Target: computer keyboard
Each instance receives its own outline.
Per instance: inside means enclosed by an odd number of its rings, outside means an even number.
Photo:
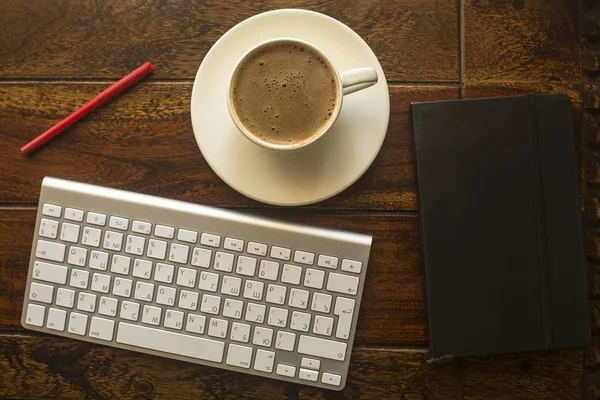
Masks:
[[[261,376],[336,390],[345,386],[371,244],[371,236],[293,224],[195,204],[47,177],[42,184],[23,308],[22,326],[31,330]]]

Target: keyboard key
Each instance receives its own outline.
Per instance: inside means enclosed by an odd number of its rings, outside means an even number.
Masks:
[[[111,276],[102,274],[94,273],[92,279],[91,290],[96,292],[105,293],[109,293],[110,288]]]
[[[52,239],[56,239],[58,231],[58,221],[42,218],[40,222],[39,236]]]
[[[50,308],[48,312],[48,316],[46,324],[46,327],[50,329],[60,331],[64,331],[66,323],[67,312],[64,310],[54,308]]]
[[[251,326],[249,325],[235,322],[232,324],[232,328],[230,338],[231,340],[239,342],[247,343],[249,342]]]
[[[229,253],[220,252],[216,252],[213,268],[218,271],[231,272],[233,268],[234,259],[234,255]]]
[[[314,263],[314,259],[315,255],[313,253],[297,250],[299,251],[295,251],[294,256],[294,262],[300,263],[302,264],[311,265]]]
[[[256,370],[268,373],[271,373],[273,370],[273,366],[275,358],[275,353],[271,351],[262,350],[261,348],[257,350],[253,368]]]
[[[91,253],[91,259],[90,257],[89,267],[93,269],[96,269],[104,271],[107,269],[109,253],[93,250]]]
[[[178,271],[177,278],[177,285],[191,288],[195,287],[197,272],[195,269],[180,267]]]
[[[224,249],[229,250],[240,252],[243,251],[244,243],[244,241],[239,239],[230,238],[226,237],[224,241]]]
[[[253,242],[248,242],[247,251],[250,254],[261,256],[266,256],[267,252],[267,245],[265,244]]]
[[[192,243],[196,243],[197,241],[198,236],[198,232],[190,230],[183,229],[179,229],[178,232],[177,236],[177,240]]]
[[[185,290],[181,290],[178,305],[179,308],[195,311],[197,308],[199,297],[199,293]]]
[[[137,255],[144,255],[145,240],[147,240],[143,237],[131,235],[128,235],[126,240],[125,251],[127,253]]]
[[[97,317],[92,317],[90,327],[89,337],[95,338],[107,341],[112,341],[114,332],[115,321]]]
[[[73,265],[84,267],[86,263],[87,257],[87,249],[73,246],[69,247],[69,255],[68,253],[67,263]]]
[[[254,258],[239,255],[237,261],[236,272],[241,275],[250,276],[254,276],[257,264],[257,260]]]
[[[207,268],[210,266],[212,252],[211,250],[195,247],[193,253],[191,264],[198,267]]]
[[[166,310],[165,317],[163,325],[167,328],[175,329],[180,330],[183,328],[184,313],[179,311],[173,310]]]
[[[290,328],[293,330],[303,331],[304,332],[308,332],[310,324],[311,318],[311,314],[303,313],[304,312],[293,311],[291,320],[290,324]]]
[[[319,370],[320,368],[320,360],[313,359],[311,358],[307,358],[303,357],[301,361],[301,367],[304,368],[315,370]]]
[[[60,236],[61,240],[66,242],[77,243],[79,239],[79,234],[80,226],[73,224],[64,222],[61,226],[61,232]]]
[[[361,272],[362,264],[360,261],[348,260],[349,259],[344,259],[342,260],[341,269],[343,271],[350,272],[358,274]]]
[[[321,381],[322,383],[334,386],[340,386],[341,382],[341,376],[337,374],[328,373],[324,373],[323,372]]]
[[[338,258],[330,256],[324,255],[319,255],[317,265],[320,267],[328,268],[332,269],[336,269],[338,264]]]
[[[189,313],[187,318],[186,325],[186,331],[194,333],[203,334],[205,329],[206,317],[204,316]]]
[[[299,374],[299,378],[304,380],[313,381],[317,381],[318,377],[318,372],[302,368],[300,368]]]
[[[111,267],[111,272],[123,275],[128,275],[130,267],[131,259],[130,257],[124,256],[118,254],[114,254],[112,258]]]
[[[46,203],[43,206],[42,210],[42,214],[48,216],[59,218],[61,216],[62,208],[62,207],[57,205]]]
[[[116,251],[121,251],[122,244],[123,238],[123,234],[118,232],[106,231],[104,234],[104,238],[103,247],[106,249]]]
[[[144,305],[142,313],[142,322],[148,324],[158,326],[160,323],[162,312],[162,308],[146,305]]]
[[[308,291],[295,288],[290,289],[290,295],[288,305],[292,307],[305,309],[308,307],[309,295]]]
[[[70,314],[68,332],[71,333],[82,336],[86,334],[87,330],[88,315],[72,312]]]
[[[263,279],[271,280],[272,281],[276,281],[278,277],[279,271],[279,263],[267,260],[261,260],[259,271],[259,277]]]
[[[208,330],[208,335],[214,337],[219,338],[223,338],[223,339],[227,337],[228,327],[228,321],[223,319],[211,318]]]
[[[34,301],[51,304],[53,300],[54,287],[47,285],[32,282],[30,288],[29,299]]]
[[[278,331],[276,339],[275,348],[280,350],[289,351],[294,351],[295,345],[296,334],[294,333],[282,331]]]
[[[175,306],[175,296],[178,291],[174,288],[164,286],[158,286],[158,292],[156,296],[156,302],[163,305],[168,306]]]
[[[87,289],[88,285],[89,277],[89,272],[85,270],[77,269],[71,269],[69,285],[81,289]]]
[[[132,226],[132,231],[135,233],[150,234],[151,230],[152,224],[148,222],[134,220]]]
[[[226,364],[239,367],[249,369],[251,362],[253,349],[250,347],[242,346],[234,344],[229,344],[227,357]]]
[[[150,239],[148,248],[147,252],[147,256],[153,258],[163,260],[165,259],[167,246],[167,242],[153,239]]]
[[[221,299],[222,298],[214,295],[203,294],[202,299],[201,310],[203,313],[214,314],[216,315],[219,314]]]
[[[284,264],[281,279],[282,282],[296,285],[300,284],[302,271],[302,268],[300,267],[288,264]]]
[[[273,334],[273,330],[269,328],[259,327],[255,327],[254,330],[252,343],[259,346],[270,347],[272,339]]]
[[[154,234],[155,236],[164,238],[168,239],[172,239],[174,236],[174,231],[175,231],[173,227],[161,225],[156,225],[154,230]]]
[[[219,280],[219,276],[218,274],[202,271],[200,277],[199,289],[212,292],[216,292],[217,290]]]
[[[313,333],[324,336],[331,336],[334,322],[333,318],[331,318],[319,315],[316,315],[314,320]]]
[[[324,281],[325,276],[325,272],[321,270],[312,269],[307,267],[304,282],[304,286],[317,289],[322,289]]]
[[[175,263],[186,264],[187,262],[189,250],[189,246],[175,243],[171,243],[169,257],[170,261]]]
[[[84,218],[84,211],[82,210],[71,208],[66,208],[64,218],[68,220],[79,222],[82,222]]]
[[[154,294],[154,284],[146,282],[142,282],[138,281],[135,286],[135,290],[134,299],[138,300],[150,302],[153,300]]]
[[[174,266],[169,264],[160,263],[156,263],[155,268],[154,276],[154,280],[165,283],[172,283],[173,281],[174,270]]]
[[[41,327],[44,325],[45,311],[46,310],[44,306],[33,304],[28,304],[27,310],[26,323],[30,325]]]
[[[127,230],[129,225],[129,220],[126,218],[119,217],[115,216],[111,216],[109,220],[109,227],[115,229],[123,230]]]
[[[114,282],[113,291],[112,293],[117,296],[130,298],[132,286],[132,280],[119,277],[115,277]]]
[[[258,301],[262,300],[263,293],[264,289],[264,283],[255,281],[247,280],[244,285],[244,292],[243,297],[254,300]]]
[[[251,303],[247,303],[245,316],[245,320],[250,322],[263,323],[265,315],[266,307],[267,306],[259,304]]]
[[[224,317],[240,319],[243,311],[243,307],[244,303],[242,301],[230,299],[225,299],[223,314]]]
[[[224,276],[222,282],[221,289],[221,293],[226,295],[239,296],[242,281],[240,278],[229,276]]]
[[[267,321],[268,325],[271,325],[280,328],[285,328],[287,324],[288,311],[289,310],[275,307],[270,307],[269,312],[269,316]]]
[[[345,275],[331,272],[329,275],[327,285],[327,290],[329,291],[346,294],[354,295],[356,294],[359,282],[359,278],[354,276]]]
[[[138,303],[127,301],[122,301],[121,304],[120,312],[119,314],[120,318],[135,321],[137,321],[140,307],[140,304]]]
[[[88,212],[86,222],[90,224],[96,225],[103,226],[106,224],[106,215],[100,213],[92,212]]]
[[[118,300],[113,298],[107,297],[102,296],[100,299],[98,312],[99,314],[114,317],[117,315]]]
[[[214,247],[219,247],[220,245],[221,237],[217,235],[206,233],[202,233],[200,242],[202,245]]]
[[[139,259],[135,259],[133,269],[132,276],[145,279],[150,279],[152,271],[152,262],[147,260]]]
[[[273,284],[269,284],[267,289],[266,302],[273,303],[283,305],[285,302],[287,287]]]
[[[36,257],[53,261],[59,262],[63,262],[66,248],[65,244],[51,242],[43,240],[38,240],[36,250]]]
[[[154,350],[189,357],[220,363],[222,363],[225,344],[219,341],[208,339],[167,331],[121,322],[119,326],[116,341],[120,343]]]
[[[301,335],[298,345],[298,353],[304,354],[317,357],[340,361],[344,361],[346,353],[347,345],[345,342],[341,342],[335,341],[303,335]]]
[[[271,258],[280,259],[280,260],[289,261],[291,256],[291,250],[286,248],[276,246],[272,246],[270,254]]]
[[[280,375],[288,377],[295,377],[296,367],[284,364],[278,364],[276,372],[279,376]]]
[[[71,308],[74,306],[75,296],[75,291],[70,289],[62,288],[58,288],[57,291],[56,302],[55,300],[56,305],[64,307]]]
[[[83,230],[82,240],[81,243],[85,245],[95,247],[99,247],[101,238],[102,230],[85,226]]]
[[[80,292],[78,296],[77,309],[81,311],[84,311],[92,313],[95,311],[96,305],[96,299],[97,299],[96,295],[90,293]]]
[[[334,315],[338,315],[338,321],[336,331],[336,337],[342,339],[347,339],[349,338],[354,312],[355,300],[341,297],[337,297],[334,310]]]
[[[68,269],[67,267],[52,264],[38,261],[34,262],[33,277],[34,279],[63,285],[66,284]]]
[[[320,312],[324,313],[328,313],[330,309],[332,300],[332,296],[328,294],[320,293],[313,293],[313,299],[311,305],[311,310]]]

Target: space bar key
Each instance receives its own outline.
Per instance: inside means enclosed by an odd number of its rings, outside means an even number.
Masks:
[[[116,340],[119,343],[173,354],[220,363],[222,361],[225,344],[222,342],[166,331],[120,322],[118,328],[118,332]]]

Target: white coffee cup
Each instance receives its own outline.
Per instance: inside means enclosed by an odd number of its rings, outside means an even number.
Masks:
[[[376,84],[378,80],[378,76],[376,70],[370,67],[358,68],[350,70],[340,73],[335,66],[325,54],[315,46],[305,41],[292,38],[279,38],[262,42],[247,51],[238,61],[233,69],[230,78],[230,83],[227,96],[228,106],[229,112],[233,122],[241,133],[247,138],[258,145],[270,150],[287,151],[293,151],[302,149],[316,142],[327,134],[338,118],[342,105],[343,96],[365,89]],[[299,143],[283,144],[273,143],[262,139],[252,133],[241,121],[235,109],[233,98],[233,80],[241,65],[243,65],[247,58],[264,47],[278,42],[293,42],[309,49],[322,58],[322,60],[328,64],[335,77],[338,86],[337,93],[337,100],[335,105],[331,111],[332,115],[327,124],[308,139]]]

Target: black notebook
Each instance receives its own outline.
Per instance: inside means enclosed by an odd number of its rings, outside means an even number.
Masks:
[[[531,95],[513,97],[416,103],[411,105],[416,160],[423,263],[427,298],[430,352],[432,357],[476,355],[585,346],[589,339],[590,331],[574,134],[570,101],[565,95]]]

